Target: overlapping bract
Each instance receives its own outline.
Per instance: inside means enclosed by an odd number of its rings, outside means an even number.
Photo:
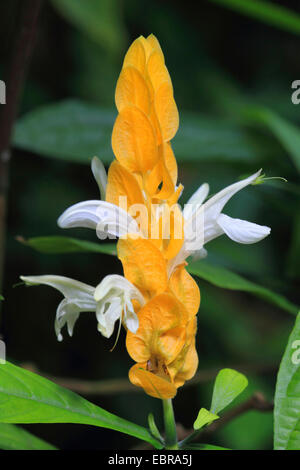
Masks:
[[[143,205],[147,211],[142,214],[130,213],[138,221],[143,237],[129,236],[118,241],[118,255],[123,265],[124,276],[143,294],[146,304],[137,311],[140,326],[136,332],[128,331],[126,341],[128,353],[136,363],[130,370],[129,377],[132,383],[143,388],[151,396],[164,399],[171,398],[176,394],[177,388],[194,375],[198,362],[195,346],[196,318],[200,302],[200,293],[197,285],[185,269],[184,263],[178,266],[170,273],[168,269],[171,260],[176,257],[183,245],[183,215],[177,203],[183,186],[177,186],[177,165],[170,142],[177,132],[179,119],[171,81],[159,43],[151,34],[147,39],[141,37],[135,40],[127,52],[117,84],[115,97],[118,114],[112,134],[112,147],[117,160],[111,164],[108,174],[106,201],[118,205],[121,197],[127,197],[129,214],[135,204]]]

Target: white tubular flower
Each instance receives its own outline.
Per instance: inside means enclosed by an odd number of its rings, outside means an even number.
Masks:
[[[64,297],[58,306],[56,314],[55,325],[55,330],[58,340],[62,341],[61,329],[67,324],[68,334],[72,336],[74,326],[81,312],[96,312],[96,303],[94,299],[94,294],[95,288],[86,284],[80,282],[66,277],[51,275],[43,275],[41,276],[19,276],[28,286],[39,285],[45,285],[50,286],[60,291]]]
[[[106,337],[110,337],[114,329],[115,322],[119,319],[131,332],[136,333],[139,325],[138,318],[135,312],[132,304],[132,300],[137,300],[142,308],[145,302],[145,301],[143,296],[139,290],[125,278],[119,275],[107,275],[96,288],[94,296],[97,306],[96,314],[98,322],[98,330]]]
[[[46,285],[54,288],[60,291],[64,297],[58,306],[56,314],[55,325],[55,330],[58,340],[62,341],[63,337],[61,333],[62,328],[67,324],[68,333],[72,337],[74,326],[81,312],[95,312],[98,323],[98,329],[105,337],[109,338],[112,334],[114,329],[115,323],[118,319],[131,331],[135,333],[138,328],[138,319],[132,304],[132,300],[136,299],[142,307],[145,302],[143,297],[139,290],[122,276],[118,275],[107,275],[96,288],[75,280],[66,277],[51,275],[44,275],[40,276],[19,276],[28,286],[39,285]]]
[[[233,184],[222,190],[203,203],[207,196],[209,191],[209,186],[205,183],[195,192],[186,205],[183,212],[185,223],[184,227],[185,237],[185,241],[180,251],[174,260],[171,260],[169,267],[169,273],[171,273],[177,265],[181,264],[186,258],[192,254],[196,255],[197,258],[201,258],[207,255],[204,245],[220,235],[225,234],[234,241],[243,244],[250,244],[258,242],[267,236],[271,230],[269,227],[255,224],[244,220],[232,218],[222,213],[221,212],[228,201],[239,191],[256,180],[262,170],[243,180]]]
[[[104,239],[108,237],[113,238],[125,236],[129,233],[141,236],[137,222],[123,209],[115,205],[104,200],[90,200],[75,204],[70,207],[58,218],[57,222],[60,228],[88,228],[95,229],[99,239]],[[107,184],[107,177],[105,169],[101,161],[97,157],[93,157],[91,165],[91,169],[100,191],[101,199],[105,199],[106,188]]]

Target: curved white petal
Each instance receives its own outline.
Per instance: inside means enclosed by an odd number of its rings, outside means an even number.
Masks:
[[[145,302],[144,298],[140,291],[124,277],[119,275],[108,275],[102,280],[100,284],[96,287],[94,297],[97,304],[97,309],[96,313],[98,321],[98,328],[104,336],[109,337],[113,332],[114,326],[117,319],[120,318],[129,330],[135,333],[138,328],[138,318],[134,311],[134,309],[131,301],[134,299],[138,301],[141,306],[143,306]]]
[[[132,310],[127,309],[124,320],[129,331],[130,331],[135,334],[137,331],[139,326],[139,322],[138,317],[132,308]]]
[[[73,205],[64,211],[62,215],[58,218],[57,223],[60,228],[71,228],[82,227],[96,229],[99,219],[98,209],[103,202],[96,200],[91,200],[89,201],[84,201]]]
[[[124,277],[120,275],[107,275],[95,289],[94,297],[97,302],[104,298],[109,294],[111,295],[114,293],[119,295],[121,294],[129,298],[138,300],[141,305],[145,304],[144,298],[138,289],[129,281]]]
[[[259,171],[247,178],[243,180],[237,182],[225,188],[210,198],[204,205],[204,210],[205,218],[210,218],[214,217],[215,218],[220,214],[223,209],[225,205],[231,198],[235,194],[242,189],[253,182],[260,174],[262,170]]]
[[[190,198],[187,202],[187,204],[202,204],[208,195],[209,191],[209,187],[208,183],[203,183],[195,192]]]
[[[232,218],[222,213],[217,219],[217,223],[228,237],[232,239],[233,241],[244,244],[250,244],[255,243],[263,239],[270,234],[271,229],[267,226],[263,226],[253,223],[244,220]]]
[[[94,299],[94,293],[95,289],[93,287],[75,280],[66,277],[51,275],[44,275],[40,276],[19,276],[27,285],[46,285],[54,288],[60,291],[65,298],[60,302],[57,309],[55,323],[55,329],[58,340],[61,341],[63,338],[61,334],[61,330],[67,323],[68,332],[70,336],[72,336],[74,326],[81,312],[94,312],[96,309],[96,303]]]
[[[19,276],[27,285],[46,285],[54,288],[60,291],[64,297],[71,299],[76,298],[87,301],[93,299],[95,288],[91,286],[76,280],[66,277],[62,276],[50,275],[43,275],[39,276]]]
[[[100,191],[101,199],[105,200],[107,181],[107,176],[105,168],[103,164],[99,158],[95,156],[92,160],[91,167],[92,172],[95,179],[98,185]]]
[[[67,209],[58,219],[58,225],[62,228],[67,228],[84,227],[96,229],[98,238],[103,239],[103,235],[110,235],[120,237],[129,233],[136,234],[140,234],[138,226],[135,220],[123,209],[109,202],[96,200],[91,200],[78,203]]]
[[[110,303],[109,303],[107,309],[105,305],[98,304],[96,314],[98,322],[98,330],[104,337],[108,338],[112,335],[115,325],[116,321],[121,318],[122,312],[122,307],[121,303],[119,299],[111,299]]]

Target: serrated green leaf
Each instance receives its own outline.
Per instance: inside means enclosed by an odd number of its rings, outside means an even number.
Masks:
[[[212,413],[216,414],[228,406],[237,396],[241,394],[248,384],[247,378],[242,374],[232,369],[226,368],[220,371],[217,376],[215,381],[212,399],[211,410]]]
[[[135,437],[150,443],[156,448],[162,448],[162,444],[154,438],[146,428],[135,424],[117,416],[95,405],[76,394],[38,375],[7,362],[0,366],[0,422],[5,423],[73,423],[90,425],[112,429]]]
[[[126,35],[121,13],[122,11],[119,0],[57,0],[51,0],[56,9],[70,22],[98,44],[114,53],[119,53],[123,48],[123,44],[126,43]]]
[[[195,430],[199,430],[200,429],[206,425],[218,419],[220,417],[204,408],[201,408],[195,421],[193,426]]]
[[[59,254],[77,252],[83,252],[100,253],[112,255],[116,255],[116,244],[112,243],[104,243],[100,241],[97,243],[68,237],[60,236],[46,236],[42,237],[36,237],[30,238],[26,240],[20,237],[16,239],[25,245],[30,247],[42,253],[53,254]]]
[[[43,440],[35,436],[21,427],[10,424],[4,423],[0,423],[0,449],[5,450],[55,450],[56,448],[50,444]]]
[[[248,292],[271,303],[284,310],[295,315],[297,315],[299,308],[283,296],[276,293],[267,288],[254,283],[241,276],[240,275],[222,267],[213,265],[206,261],[200,260],[195,262],[190,263],[187,268],[189,272],[207,281],[216,286],[227,289]]]
[[[288,342],[280,367],[277,379],[275,397],[274,420],[274,450],[300,450],[300,313],[299,311],[294,328],[289,338]]]
[[[258,20],[286,31],[297,34],[300,34],[300,18],[297,13],[282,6],[273,4],[273,3],[262,0],[210,0],[219,4]]]
[[[92,156],[98,155],[105,164],[109,164],[113,159],[113,153],[111,147],[111,137],[114,121],[117,115],[116,111],[102,108],[76,100],[68,100],[38,108],[22,117],[16,124],[13,140],[14,146],[48,157],[89,164]],[[181,113],[181,124],[173,143],[175,153],[178,160],[191,161],[218,159],[229,161],[249,161],[254,164],[263,157],[273,155],[273,149],[270,150],[268,143],[251,134],[240,126],[227,120],[217,119],[190,113]]]

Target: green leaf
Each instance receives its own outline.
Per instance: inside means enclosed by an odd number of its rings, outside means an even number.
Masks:
[[[110,163],[113,159],[113,155],[111,147],[111,136],[114,120],[117,114],[116,111],[102,109],[92,105],[86,104],[73,100],[67,100],[62,102],[44,106],[29,113],[20,119],[16,125],[14,137],[14,143],[16,146],[35,153],[53,158],[57,158],[74,162],[90,164],[90,159],[97,154],[104,164]]]
[[[164,441],[156,425],[153,413],[149,413],[148,418],[148,424],[152,435],[161,442],[163,443]]]
[[[1,301],[5,300],[3,296],[1,295],[0,294],[0,299]]]
[[[213,445],[207,444],[194,443],[190,444],[189,444],[185,447],[182,448],[185,450],[231,450],[229,449]]]
[[[0,366],[0,422],[7,423],[74,423],[98,426],[115,430],[135,437],[150,443],[156,448],[162,448],[162,444],[154,438],[146,428],[142,427],[117,416],[93,404],[67,389],[63,388],[52,382],[38,375],[6,362],[6,364]]]
[[[212,399],[211,410],[212,413],[216,414],[228,406],[237,396],[241,394],[248,384],[247,378],[242,374],[232,369],[226,368],[220,371],[217,376],[215,381]]]
[[[253,18],[264,22],[268,24],[289,32],[297,34],[300,34],[300,18],[298,14],[282,6],[262,0],[210,0],[217,3]]]
[[[295,315],[298,313],[299,308],[283,296],[276,293],[264,287],[254,283],[227,269],[222,267],[210,264],[206,261],[200,260],[195,262],[190,263],[187,268],[189,272],[207,281],[216,286],[227,289],[247,292],[251,293],[284,310]]]
[[[30,238],[26,240],[21,237],[17,237],[17,240],[25,245],[30,247],[42,253],[53,254],[58,254],[78,252],[78,253],[83,252],[100,253],[112,255],[116,255],[116,244],[112,243],[104,243],[100,241],[96,243],[84,240],[61,236],[45,236],[43,237],[36,237]]]
[[[277,379],[275,397],[274,420],[274,450],[300,450],[300,313],[299,311],[294,328],[289,338],[288,342],[280,367]]]
[[[53,4],[60,13],[70,22],[98,44],[115,53],[120,53],[127,39],[121,14],[122,10],[119,0],[100,0],[52,0]]]
[[[195,421],[193,426],[195,430],[199,430],[200,429],[206,425],[218,419],[220,417],[204,408],[201,408]]]
[[[56,448],[50,444],[18,426],[12,424],[0,423],[0,449],[5,450],[55,450]]]
[[[255,122],[263,124],[272,132],[292,158],[296,167],[300,172],[300,129],[293,124],[278,115],[278,114],[271,110],[263,107],[253,107],[249,106],[244,109],[243,114]]]
[[[23,116],[16,124],[13,141],[15,146],[48,157],[89,164],[92,156],[97,155],[107,165],[114,159],[111,147],[111,136],[114,122],[117,112],[74,100],[67,100],[39,108]],[[254,163],[273,152],[266,140],[251,136],[246,130],[228,120],[215,119],[189,113],[182,113],[180,128],[174,140],[174,148],[176,156],[179,160],[193,161],[206,160],[214,158],[230,161],[248,161]]]

